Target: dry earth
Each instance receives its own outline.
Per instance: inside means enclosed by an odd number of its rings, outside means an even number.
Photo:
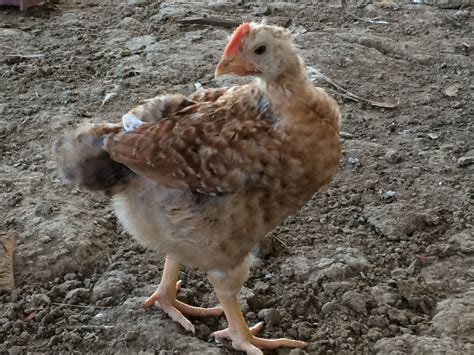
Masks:
[[[213,72],[231,29],[180,23],[183,18],[206,15],[235,20],[261,20],[293,27],[305,61],[352,92],[373,99],[400,99],[398,109],[377,108],[336,95],[343,109],[344,152],[339,173],[329,191],[318,194],[300,213],[280,226],[257,251],[252,273],[240,298],[248,322],[266,321],[264,337],[290,336],[311,342],[307,351],[279,349],[278,354],[474,354],[474,257],[473,202],[474,142],[472,94],[472,15],[469,1],[432,1],[430,5],[366,1],[348,2],[346,14],[336,2],[281,2],[259,7],[255,2],[101,1],[63,1],[21,14],[14,8],[0,8],[0,73],[1,231],[16,236],[15,271],[16,290],[0,297],[0,354],[48,353],[237,354],[226,344],[218,344],[208,335],[225,326],[225,319],[192,319],[197,329],[196,337],[186,333],[158,310],[144,310],[141,305],[158,283],[163,258],[140,246],[122,230],[104,198],[70,190],[58,180],[49,154],[51,141],[66,128],[85,121],[114,121],[142,100],[164,92],[192,93],[196,81],[207,87],[225,85],[214,81]],[[213,305],[217,302],[203,273],[185,268],[181,276],[185,286],[179,297],[193,304]],[[42,54],[40,58],[10,56]],[[387,23],[369,23],[374,18]]]

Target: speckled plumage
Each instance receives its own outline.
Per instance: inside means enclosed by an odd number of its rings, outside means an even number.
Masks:
[[[338,136],[340,125],[340,112],[337,103],[321,89],[313,87],[286,30],[272,26],[249,24],[249,33],[232,40],[232,54],[224,54],[215,74],[230,72],[240,75],[259,75],[258,79],[248,85],[199,91],[188,97],[177,95],[159,96],[128,112],[144,122],[125,132],[120,124],[101,124],[82,128],[65,136],[56,148],[60,168],[69,174],[68,179],[77,185],[96,190],[102,188],[110,193],[118,218],[133,236],[147,246],[168,256],[176,274],[176,264],[184,264],[206,270],[229,320],[229,331],[220,334],[232,337],[234,346],[253,354],[262,353],[254,347],[301,346],[305,343],[284,340],[274,343],[251,337],[239,312],[234,312],[237,305],[235,295],[246,278],[248,266],[245,260],[252,248],[269,232],[302,206],[320,189],[329,183],[337,169],[341,151]],[[173,286],[166,277],[154,297],[164,297]],[[262,43],[271,48],[273,56],[262,56]],[[183,326],[191,329],[189,322],[171,312]],[[105,183],[99,177],[114,177]]]

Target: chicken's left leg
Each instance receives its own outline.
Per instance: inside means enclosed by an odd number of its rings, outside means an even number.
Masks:
[[[177,292],[180,286],[180,282],[178,282],[178,276],[180,268],[180,264],[178,262],[167,256],[165,260],[162,277],[162,279],[156,291],[145,301],[144,306],[147,308],[153,306],[157,301],[160,308],[166,313],[175,321],[188,331],[195,332],[195,329],[193,325],[185,316],[185,315],[197,317],[218,316],[222,315],[223,311],[222,307],[204,308],[191,306],[176,299]]]
[[[306,342],[284,338],[276,339],[267,339],[259,338],[255,336],[263,327],[263,323],[259,323],[253,327],[248,327],[243,316],[236,296],[241,287],[248,277],[249,267],[248,259],[235,269],[225,272],[217,271],[212,271],[208,273],[208,278],[214,286],[216,294],[224,310],[229,328],[212,333],[217,338],[228,338],[232,340],[232,345],[234,349],[244,351],[250,355],[260,355],[264,353],[259,349],[273,349],[281,347],[299,348],[303,348],[308,345]]]

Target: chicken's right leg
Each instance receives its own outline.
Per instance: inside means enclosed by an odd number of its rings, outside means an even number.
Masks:
[[[161,281],[156,291],[145,301],[144,306],[147,308],[152,307],[157,301],[160,308],[166,313],[175,321],[188,331],[195,332],[195,329],[193,325],[185,316],[185,315],[197,317],[218,316],[222,315],[223,311],[221,307],[205,308],[191,306],[176,299],[176,294],[179,289],[181,282],[178,282],[178,277],[180,266],[178,262],[167,256],[165,259],[164,267]]]

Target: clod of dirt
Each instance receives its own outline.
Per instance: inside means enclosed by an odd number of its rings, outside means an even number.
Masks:
[[[473,287],[459,298],[449,298],[438,303],[435,310],[435,315],[433,318],[433,330],[439,335],[447,335],[464,339],[472,342],[474,347],[474,289]]]
[[[342,302],[354,311],[358,313],[366,313],[367,305],[366,299],[367,297],[355,291],[350,290],[350,291],[345,292],[343,296],[342,297]]]
[[[94,302],[109,297],[119,298],[125,295],[130,294],[130,291],[135,287],[136,281],[135,277],[118,270],[113,270],[103,275],[97,282],[94,286],[92,291],[91,300]]]
[[[392,164],[396,164],[401,162],[402,160],[402,158],[396,150],[392,149],[388,149],[385,154],[384,157],[384,159],[388,162]]]

